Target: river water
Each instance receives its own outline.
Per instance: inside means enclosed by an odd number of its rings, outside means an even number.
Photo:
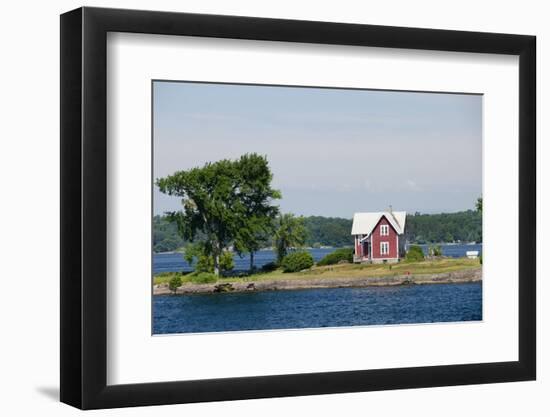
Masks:
[[[153,274],[157,274],[163,272],[168,272],[191,271],[192,269],[183,258],[182,253],[159,253],[153,255]],[[476,250],[481,254],[482,248],[481,244],[468,245],[462,244],[449,244],[445,245],[441,245],[442,251],[444,256],[455,257],[462,257],[466,256],[466,251]],[[271,250],[264,250],[255,253],[255,266],[259,268],[263,265],[275,260],[275,253]],[[241,257],[234,255],[235,271],[245,271],[249,269],[250,259],[248,255]],[[316,262],[329,253],[333,252],[335,248],[322,248],[318,249],[308,249]],[[427,254],[428,245],[420,245],[423,249]]]
[[[305,290],[239,293],[203,294],[180,296],[153,296],[153,334],[162,334],[279,329],[294,329],[351,326],[445,322],[474,321],[482,319],[482,283],[468,283],[464,284],[440,284],[385,287],[313,289]]]

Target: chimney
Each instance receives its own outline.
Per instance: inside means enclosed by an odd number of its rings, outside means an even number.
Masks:
[[[388,212],[389,210],[389,213],[395,222],[396,224],[400,224],[399,223],[393,212],[392,205],[389,205]]]

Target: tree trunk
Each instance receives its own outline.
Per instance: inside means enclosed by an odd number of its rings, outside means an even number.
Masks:
[[[251,251],[250,254],[250,272],[253,272],[254,268],[254,252]]]
[[[220,274],[219,262],[220,258],[219,252],[216,252],[214,255],[214,274],[217,276],[221,275]]]

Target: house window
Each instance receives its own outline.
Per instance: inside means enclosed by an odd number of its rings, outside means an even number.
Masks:
[[[389,234],[389,226],[387,225],[381,225],[380,230],[380,235],[383,236],[388,236]]]
[[[381,255],[388,255],[389,253],[389,242],[380,242],[380,251]]]

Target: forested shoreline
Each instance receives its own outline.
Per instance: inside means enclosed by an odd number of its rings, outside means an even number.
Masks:
[[[482,216],[480,212],[473,210],[451,213],[429,214],[416,213],[407,216],[407,240],[412,243],[441,243],[464,242],[482,242]],[[303,218],[305,227],[307,231],[305,245],[309,247],[321,247],[325,246],[336,247],[350,246],[354,243],[350,231],[351,231],[352,219],[316,216],[307,216]],[[176,225],[168,220],[167,216],[156,215],[153,219],[153,252],[165,252],[174,251],[185,246],[186,242],[178,233]]]

